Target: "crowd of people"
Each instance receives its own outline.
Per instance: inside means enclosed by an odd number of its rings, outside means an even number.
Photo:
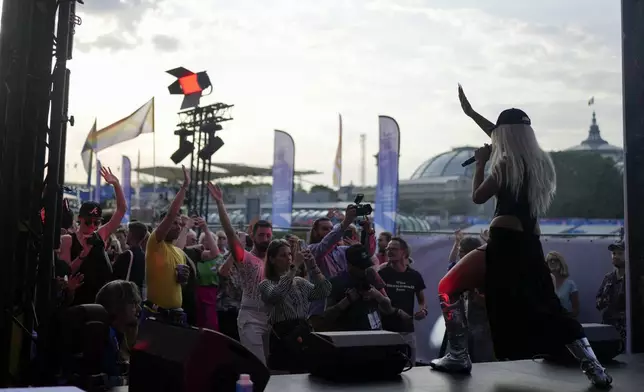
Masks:
[[[258,220],[245,233],[235,230],[227,214],[222,191],[217,185],[208,184],[208,191],[216,205],[222,229],[213,233],[204,218],[183,216],[180,212],[191,179],[185,167],[183,185],[155,228],[133,221],[126,228],[119,225],[127,207],[117,178],[106,168],[102,177],[115,188],[117,206],[114,215],[104,224],[101,208],[95,203],[83,203],[75,225],[73,217],[65,219],[56,268],[61,310],[77,305],[98,303],[109,313],[111,351],[104,370],[107,385],[126,384],[129,354],[136,339],[138,325],[150,317],[172,324],[212,329],[238,341],[273,371],[289,373],[307,372],[307,342],[312,331],[358,331],[383,329],[399,333],[409,348],[405,354],[411,365],[416,365],[416,342],[413,322],[427,317],[426,285],[421,274],[413,268],[410,245],[401,237],[385,232],[377,236],[368,217],[358,216],[356,206],[350,204],[343,213],[335,211],[313,223],[307,242],[291,234],[275,240],[270,222]],[[492,197],[497,197],[497,210],[488,232],[480,238],[465,237],[458,231],[447,272],[437,289],[447,331],[442,356],[429,364],[435,370],[449,372],[470,372],[473,362],[524,359],[566,346],[586,375],[597,386],[609,386],[612,380],[593,353],[578,321],[579,299],[574,281],[570,278],[563,256],[555,252],[543,255],[536,218],[544,212],[554,194],[554,170],[547,154],[540,149],[526,114],[516,108],[503,112],[495,125],[474,112],[460,89],[462,108],[492,137],[492,145],[477,150],[472,201],[482,204]],[[603,322],[616,326],[624,338],[624,250],[622,242],[610,247],[616,271],[606,276],[597,296],[597,308],[603,311]],[[489,160],[492,170],[488,176],[484,169]]]

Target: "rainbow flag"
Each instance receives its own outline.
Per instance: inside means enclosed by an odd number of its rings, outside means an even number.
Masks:
[[[91,184],[92,164],[93,160],[93,138],[96,132],[97,128],[97,120],[95,119],[94,123],[92,128],[91,128],[81,152],[81,158],[85,169],[87,173],[87,186],[89,187]]]
[[[342,161],[342,134],[343,130],[342,119],[341,114],[339,114],[339,137],[334,166],[333,177],[333,183],[334,187],[341,188]]]
[[[96,122],[90,132],[84,144],[81,155],[85,169],[89,174],[91,171],[92,153],[94,154],[120,143],[134,139],[142,134],[149,133],[154,133],[155,122],[154,121],[154,97],[152,99],[139,108],[132,114],[100,130],[96,131]]]

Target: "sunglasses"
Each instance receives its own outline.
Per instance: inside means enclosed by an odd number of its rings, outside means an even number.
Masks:
[[[82,219],[81,222],[85,223],[85,225],[89,226],[94,225],[92,226],[97,226],[101,225],[102,221],[102,219],[93,219],[89,218],[87,219]]]

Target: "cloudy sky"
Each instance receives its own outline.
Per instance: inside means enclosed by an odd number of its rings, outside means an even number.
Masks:
[[[223,102],[236,105],[221,135],[226,145],[213,157],[213,161],[271,165],[274,128],[289,132],[296,142],[296,168],[318,170],[325,174],[309,178],[315,183],[330,184],[337,140],[338,112],[344,117],[343,183],[359,183],[360,163],[359,134],[367,134],[367,182],[375,183],[376,171],[373,155],[377,152],[378,114],[393,116],[401,126],[401,178],[407,178],[426,158],[460,145],[482,145],[487,139],[461,112],[456,93],[457,83],[462,83],[476,110],[493,120],[501,109],[512,106],[521,107],[531,116],[543,148],[557,150],[576,144],[586,137],[591,114],[586,102],[593,95],[603,137],[613,144],[622,145],[620,16],[619,2],[604,0],[548,0],[532,1],[500,0],[232,0],[88,0],[77,10],[83,21],[76,33],[69,112],[76,117],[76,127],[70,128],[67,147],[70,179],[83,180],[82,170],[73,170],[74,163],[80,163],[80,149],[95,116],[101,128],[129,113],[155,95],[156,99],[156,164],[172,164],[169,158],[179,143],[174,133],[181,97],[168,95],[166,87],[173,79],[164,71],[181,65],[194,71],[208,70],[215,89],[202,103]],[[103,163],[118,167],[122,153],[135,158],[140,149],[142,166],[152,165],[152,139],[150,135],[98,154]]]

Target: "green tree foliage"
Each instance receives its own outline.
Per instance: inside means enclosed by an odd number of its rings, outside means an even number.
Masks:
[[[623,218],[624,211],[623,200],[623,177],[621,173],[615,166],[612,160],[591,152],[575,151],[563,151],[550,153],[557,172],[557,193],[547,215],[554,218],[568,217],[610,219]]]

